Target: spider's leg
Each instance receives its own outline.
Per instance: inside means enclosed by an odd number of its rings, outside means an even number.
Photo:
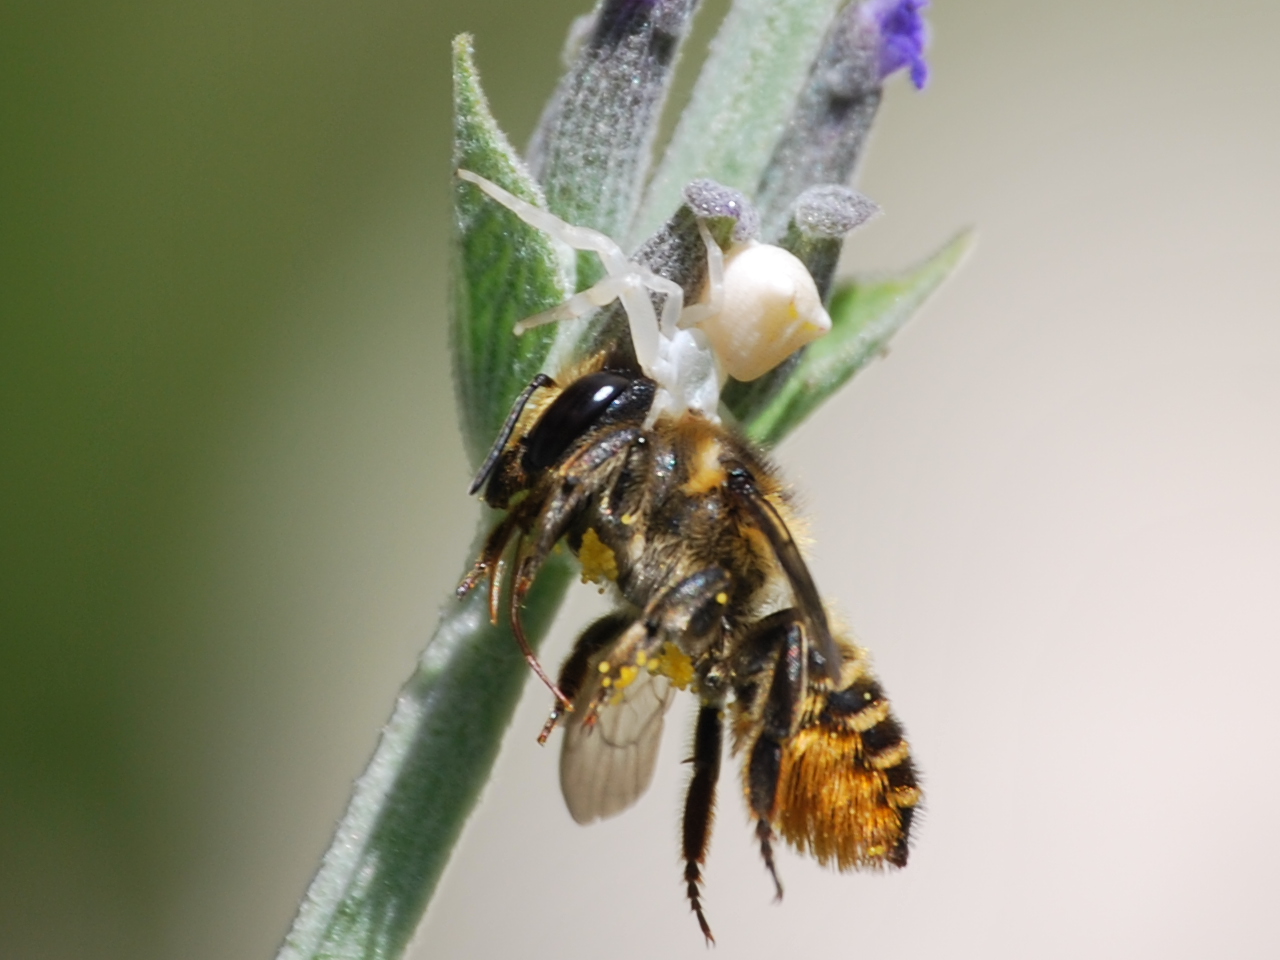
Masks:
[[[706,301],[686,307],[680,317],[680,326],[685,327],[696,326],[708,317],[719,314],[723,310],[724,292],[724,257],[723,252],[703,220],[699,219],[697,224],[707,252]]]
[[[643,267],[637,266],[638,281],[653,292],[665,295],[659,328],[663,336],[670,338],[675,334],[683,308],[683,289],[676,283]]]
[[[658,320],[648,291],[642,283],[634,281],[627,284],[619,297],[628,317],[629,329],[636,358],[642,370],[647,374],[652,374],[658,356],[660,330]],[[670,294],[667,298],[668,305],[673,301]]]
[[[546,324],[580,317],[596,308],[604,306],[623,296],[629,281],[629,277],[617,277],[608,276],[590,288],[577,294],[557,306],[519,321],[514,328],[514,332],[519,335],[532,328]]]
[[[615,242],[606,235],[593,229],[568,224],[550,212],[518,197],[489,180],[465,169],[457,169],[457,176],[479,187],[482,191],[514,213],[528,224],[575,249],[594,252],[599,255],[608,274],[615,275],[627,272],[629,263],[625,255]]]

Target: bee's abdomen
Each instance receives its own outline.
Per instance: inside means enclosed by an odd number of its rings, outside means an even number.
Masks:
[[[921,794],[907,741],[877,681],[864,673],[842,691],[810,693],[804,724],[784,746],[779,782],[777,823],[784,837],[798,849],[812,853],[821,863],[844,869],[889,865],[902,866],[907,863],[909,830]]]

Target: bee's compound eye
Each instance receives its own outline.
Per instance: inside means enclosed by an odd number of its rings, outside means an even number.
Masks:
[[[608,415],[610,420],[635,406],[643,416],[652,401],[653,387],[650,381],[633,379],[610,371],[601,371],[580,378],[565,388],[540,418],[525,439],[524,466],[531,470],[542,470],[557,462],[571,444]]]

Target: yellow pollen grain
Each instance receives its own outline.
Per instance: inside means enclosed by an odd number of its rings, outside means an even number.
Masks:
[[[716,595],[715,599],[718,604],[723,605],[727,605],[729,599],[727,593],[722,591]]]
[[[619,677],[615,685],[617,689],[622,689],[630,685],[635,679],[638,673],[638,667],[629,665],[620,668],[619,673]]]
[[[601,686],[607,688],[611,686],[613,681],[611,677],[605,677],[601,682]]]
[[[692,681],[694,673],[692,659],[673,643],[668,642],[664,645],[662,657],[655,658],[656,667],[650,667],[656,672],[668,677],[677,688],[686,689]]]
[[[606,661],[601,661],[598,666],[598,671],[603,674],[608,673],[610,669],[610,664]]]
[[[636,519],[634,515],[628,513],[621,516],[620,521],[624,526],[630,526],[634,524]]]
[[[593,528],[588,528],[583,537],[578,556],[581,567],[582,583],[591,582],[602,583],[607,580],[615,582],[619,574],[615,552],[601,541]]]
[[[636,654],[635,661],[637,666],[641,667],[645,666],[648,658],[646,653],[644,651],[640,651]]]

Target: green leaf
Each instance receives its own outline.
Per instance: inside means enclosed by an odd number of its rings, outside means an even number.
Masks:
[[[354,788],[350,803],[277,959],[393,960],[401,956],[418,923],[465,822],[487,780],[529,671],[505,620],[496,626],[489,623],[486,592],[481,588],[463,602],[449,602],[415,672],[401,692],[372,760]],[[524,608],[523,623],[534,645],[545,635],[572,576],[573,564],[564,556],[553,556],[542,570]],[[488,512],[480,529],[485,535],[494,515]]]
[[[517,321],[558,304],[572,294],[571,267],[562,261],[550,239],[469,183],[454,178],[455,232],[452,293],[452,351],[461,430],[473,467],[479,465],[500,428],[515,396],[538,373],[557,334],[553,327],[543,326],[518,337],[512,333]],[[453,166],[479,174],[529,202],[544,206],[542,193],[492,117],[474,65],[471,36],[463,34],[453,43],[455,110]]]
[[[829,308],[834,326],[829,334],[809,346],[770,401],[742,424],[749,438],[769,447],[775,445],[868,362],[885,351],[891,338],[960,262],[972,243],[972,232],[966,231],[957,236],[927,260],[895,277],[874,281],[854,281],[837,288]]]
[[[402,691],[370,764],[355,786],[348,808],[278,956],[279,960],[326,958],[392,960],[402,955],[491,768],[529,671],[506,620],[490,624],[484,590],[460,602],[448,602],[419,666]],[[500,427],[515,394],[538,372],[556,334],[552,329],[536,330],[517,339],[511,330],[517,320],[563,301],[571,287],[550,240],[461,180],[455,186],[455,250],[452,336],[462,429],[473,461],[478,464]],[[489,113],[473,64],[470,37],[454,41],[456,165],[477,173],[536,203],[541,195]],[[542,570],[522,613],[527,635],[535,647],[546,633],[571,578],[573,563],[554,556]],[[494,520],[486,511],[472,556]]]
[[[752,196],[782,132],[827,29],[844,0],[736,0],[720,28],[671,141],[651,183],[630,237],[633,247],[654,231],[680,206],[683,186],[700,177],[708,177]]]
[[[545,187],[550,209],[569,223],[593,228],[615,238],[625,237],[637,209],[651,163],[653,143],[674,72],[698,0],[654,0],[642,4],[597,2],[585,35],[579,37],[576,55],[559,83],[533,137],[529,155],[530,166]],[[590,266],[581,272],[597,280],[601,274],[595,257],[579,257]]]

